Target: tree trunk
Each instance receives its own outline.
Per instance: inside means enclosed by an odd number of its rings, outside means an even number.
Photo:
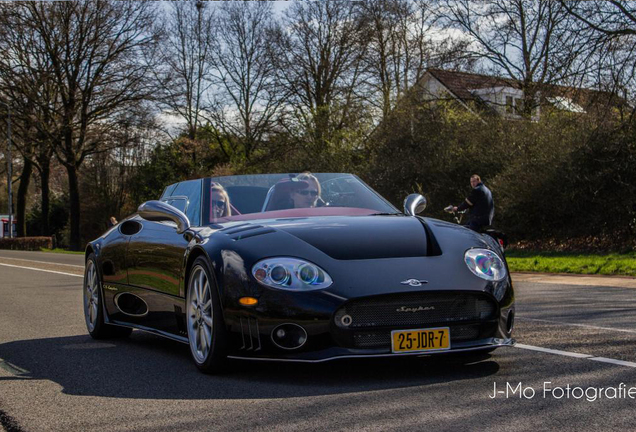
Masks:
[[[76,251],[81,250],[80,227],[80,201],[77,168],[71,164],[66,166],[69,184],[70,208],[70,233],[69,246],[71,250]]]
[[[16,216],[17,222],[17,236],[22,237],[26,236],[26,203],[28,194],[28,190],[33,170],[33,165],[31,161],[25,158],[23,167],[20,179],[20,183],[18,188]]]
[[[50,165],[47,163],[43,163],[41,167],[40,175],[41,183],[41,229],[42,235],[47,236],[51,234],[49,231],[49,221],[50,199],[49,181],[50,173]]]

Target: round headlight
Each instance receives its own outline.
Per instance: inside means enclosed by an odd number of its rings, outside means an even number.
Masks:
[[[283,289],[293,291],[304,291],[322,289],[329,287],[333,282],[329,275],[322,269],[318,266],[312,263],[301,259],[289,257],[275,257],[265,259],[258,262],[252,267],[252,274],[256,280],[263,285],[279,289]]]
[[[499,281],[505,278],[507,274],[505,265],[502,259],[494,252],[488,249],[469,249],[465,254],[465,263],[472,272],[472,273],[481,278],[490,281]]]
[[[299,279],[303,282],[307,284],[313,284],[318,278],[318,269],[310,264],[301,264],[298,269],[298,273]]]
[[[284,285],[288,281],[289,277],[289,273],[285,267],[281,265],[276,265],[271,268],[270,273],[270,277],[273,282],[280,285]]]

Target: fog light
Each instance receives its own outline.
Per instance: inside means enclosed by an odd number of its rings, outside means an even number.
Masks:
[[[303,346],[307,339],[307,334],[304,328],[296,324],[291,323],[287,323],[278,326],[272,331],[271,336],[273,343],[280,348],[287,350],[297,349]]]
[[[346,313],[346,309],[345,308],[341,308],[341,309],[337,311],[334,317],[334,321],[337,326],[343,328],[347,328],[353,324],[353,319],[350,315]]]

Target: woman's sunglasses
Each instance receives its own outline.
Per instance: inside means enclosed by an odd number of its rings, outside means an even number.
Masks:
[[[302,190],[296,192],[298,193],[305,196],[310,195],[313,197],[319,196],[318,195],[318,191],[314,190]]]
[[[226,204],[226,202],[225,201],[213,200],[212,201],[212,206],[220,208],[225,208]]]

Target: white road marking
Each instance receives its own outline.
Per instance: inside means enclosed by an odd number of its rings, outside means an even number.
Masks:
[[[540,319],[521,317],[515,317],[516,320],[521,320],[550,323],[570,326],[574,326],[594,329],[620,332],[631,333],[636,333],[636,330],[616,328],[596,326],[586,324],[570,323],[559,321],[552,320]]]
[[[23,259],[19,258],[1,257],[0,259],[4,260],[6,259],[15,261],[28,262],[38,263],[43,264],[56,265],[70,267],[80,268],[84,269],[84,266],[66,264],[51,262],[40,261],[34,260]]]
[[[620,360],[601,357],[592,357],[594,358],[589,358],[589,360],[607,363],[624,366],[635,368],[636,368],[636,363],[627,361]]]
[[[558,350],[541,347],[527,345],[521,344],[516,344],[515,347],[518,348],[541,352],[569,357],[579,358],[594,361],[628,367],[636,368],[636,363],[627,361],[602,357],[597,357],[587,354]]]
[[[582,358],[589,358],[593,357],[592,355],[565,351],[558,350],[540,347],[516,343],[515,347],[518,348],[536,351],[565,356],[569,357]]]
[[[2,266],[17,268],[26,269],[38,271],[64,275],[70,276],[79,277],[83,278],[83,275],[79,275],[70,273],[61,272],[50,270],[40,269],[38,268],[21,266],[6,264],[4,263],[0,263],[1,267]]]

